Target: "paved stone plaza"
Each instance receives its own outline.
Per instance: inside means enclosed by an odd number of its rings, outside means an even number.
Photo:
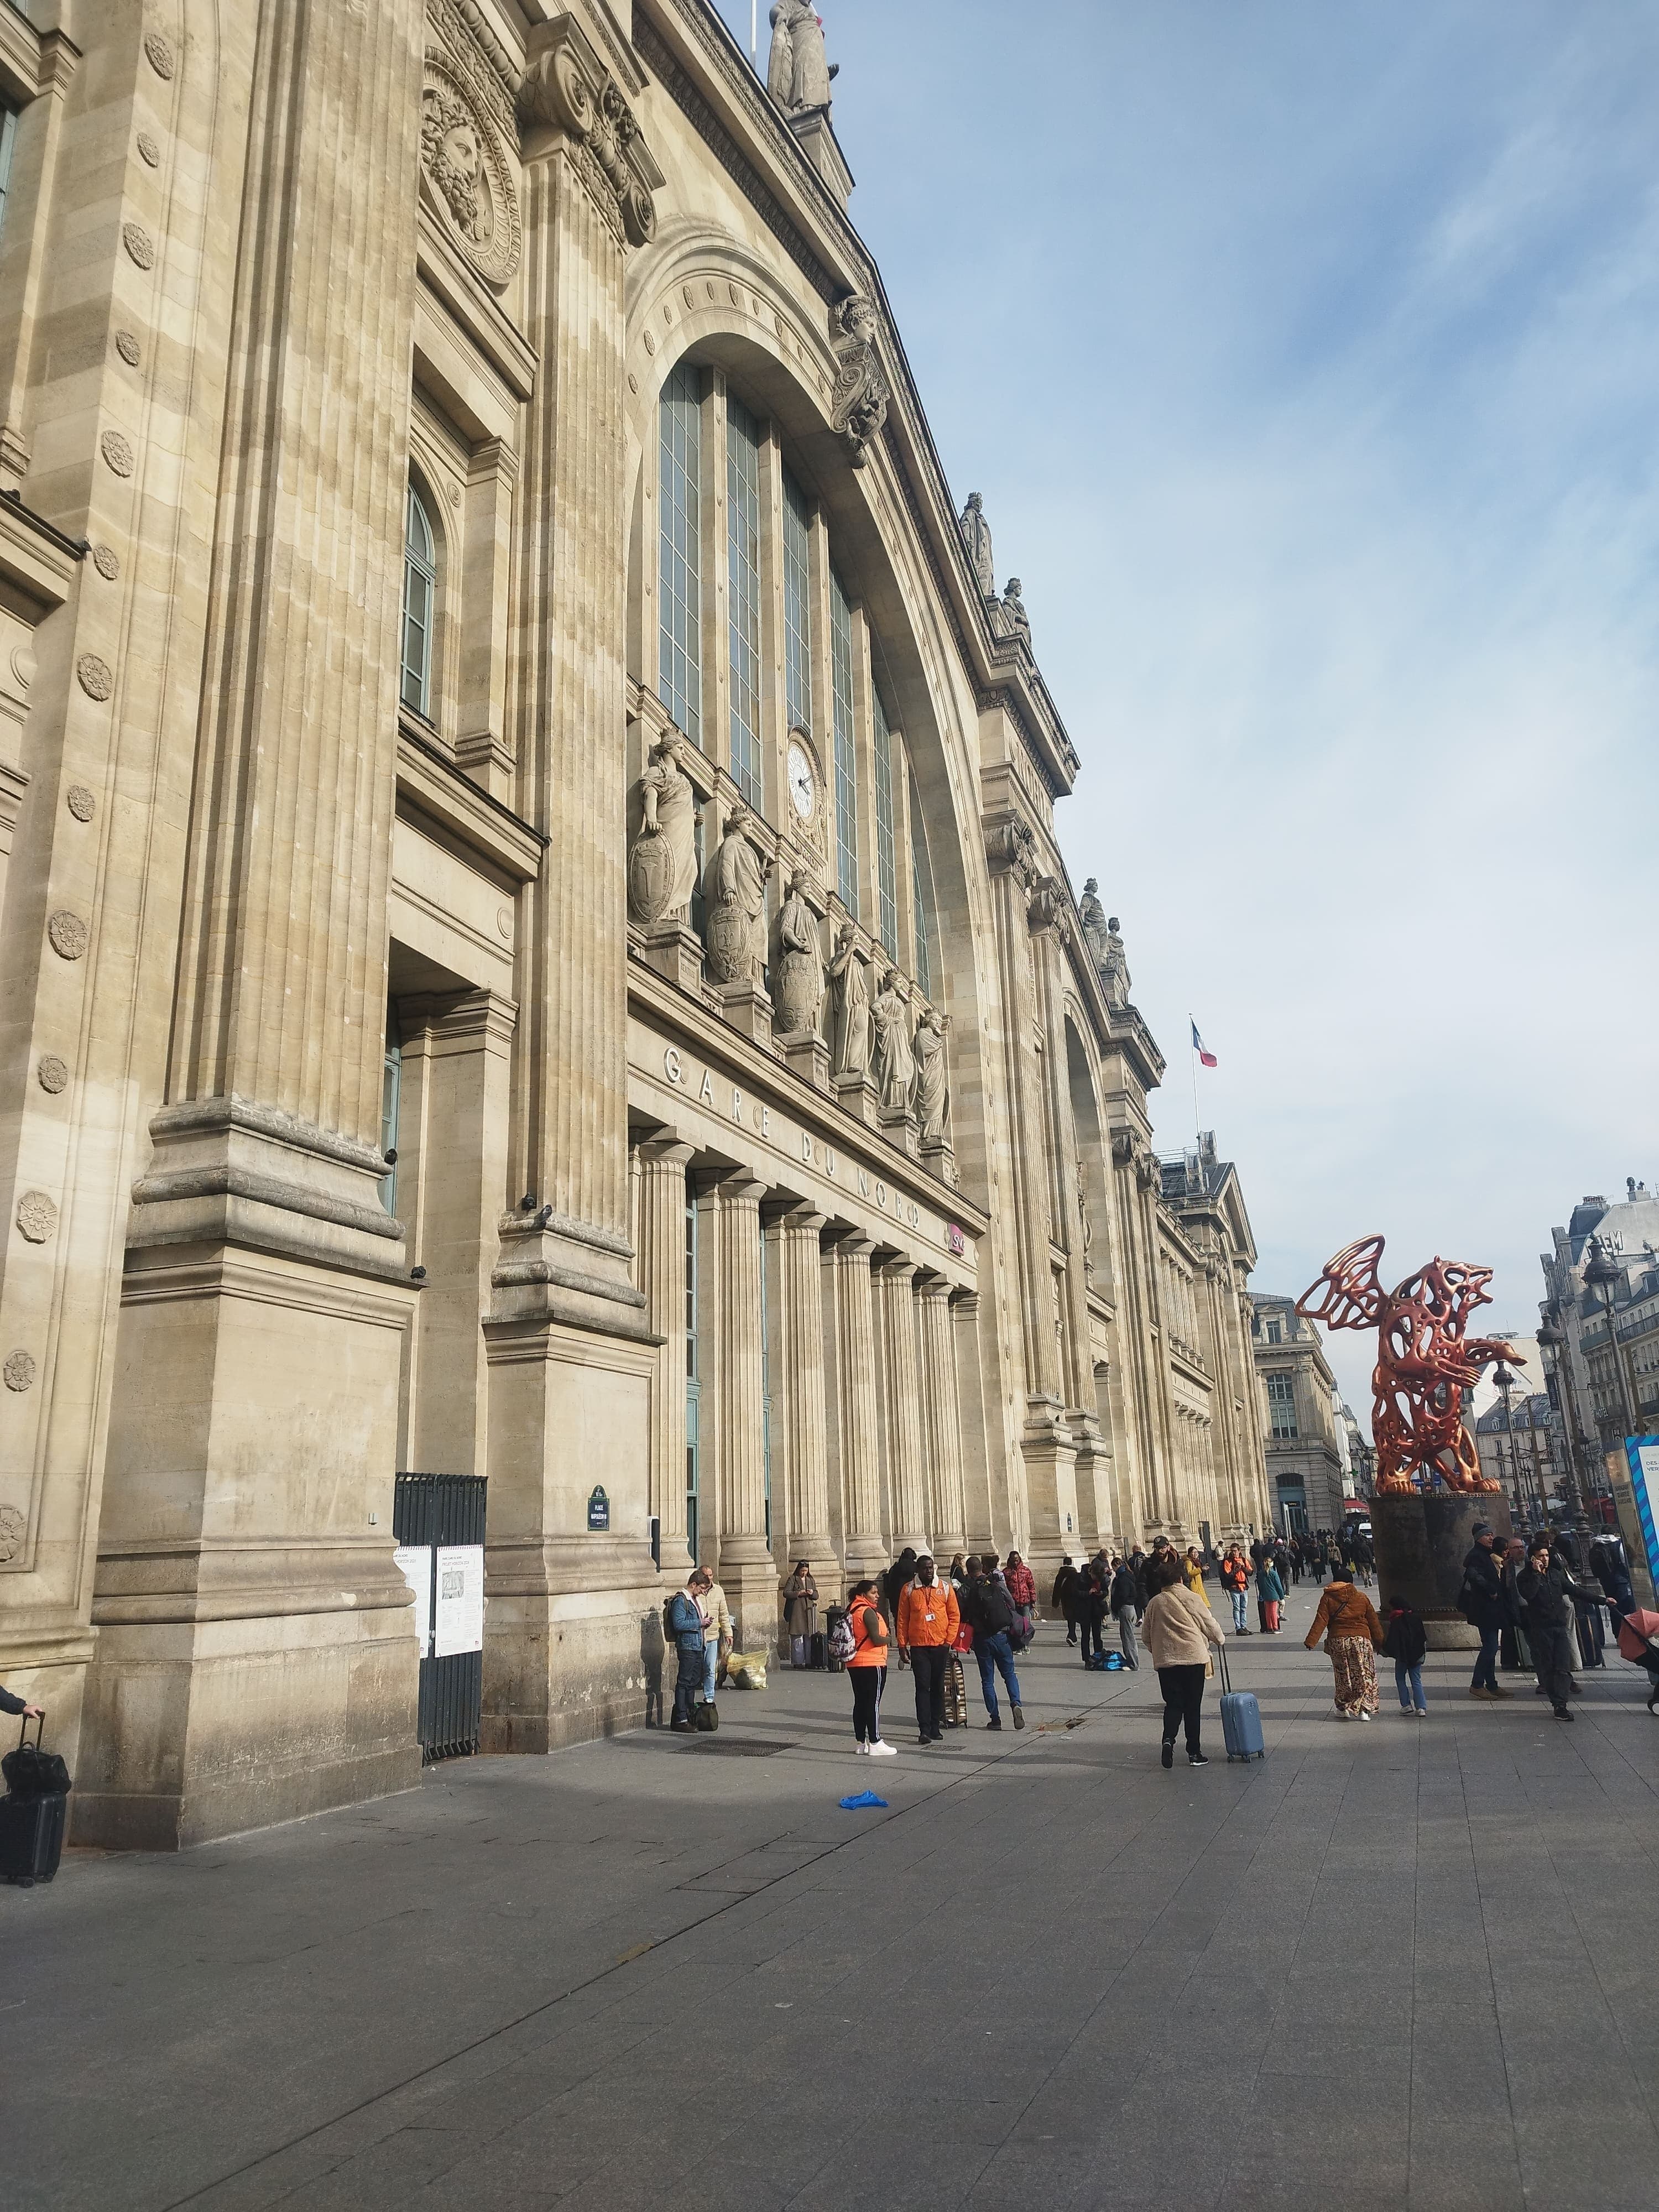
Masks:
[[[845,1679],[782,1676],[764,1696],[727,1695],[714,1743],[645,1733],[547,1758],[483,1759],[438,1769],[404,1796],[172,1856],[70,1855],[52,1888],[0,1892],[9,2212],[304,2207],[306,2212],[496,2212],[563,2203],[618,2212],[690,2197],[727,2212],[823,2207],[1287,2207],[1650,2212],[1659,2190],[1659,2040],[1652,1968],[1659,1932],[1659,1731],[1629,1668],[1589,1678],[1571,1729],[1527,1694],[1501,1710],[1466,1701],[1467,1667],[1432,1660],[1426,1724],[1384,1711],[1370,1729],[1329,1723],[1325,1662],[1300,1647],[1311,1607],[1296,1595],[1285,1638],[1240,1646],[1238,1673],[1261,1693],[1271,1753],[1263,1765],[1200,1771],[1158,1767],[1151,1678],[1086,1675],[1050,1627],[1026,1671],[1031,1728],[969,1741],[871,1765],[849,1756]],[[894,1741],[908,1746],[908,1678],[899,1676],[886,1715]],[[837,1797],[873,1784],[888,1812],[842,1813]]]

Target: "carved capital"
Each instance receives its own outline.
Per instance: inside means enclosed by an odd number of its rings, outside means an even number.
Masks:
[[[1028,888],[1036,878],[1034,836],[1026,823],[1012,814],[988,826],[985,835],[987,860],[993,874],[1016,873]]]
[[[1044,876],[1039,878],[1033,887],[1027,910],[1029,926],[1034,933],[1060,933],[1069,909],[1069,895],[1056,878]]]
[[[863,467],[867,448],[879,434],[886,418],[891,389],[875,349],[877,315],[872,302],[855,292],[848,295],[831,312],[831,342],[838,366],[831,398],[833,429],[842,438],[854,467]]]
[[[654,193],[665,181],[621,88],[573,17],[566,14],[534,33],[517,100],[521,123],[532,131],[538,126],[573,149],[574,163],[602,211],[629,244],[642,246],[655,234]],[[534,159],[538,149],[532,142],[526,146],[526,160]]]

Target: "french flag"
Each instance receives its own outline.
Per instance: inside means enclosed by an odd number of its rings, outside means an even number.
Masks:
[[[1200,1064],[1206,1068],[1215,1069],[1218,1065],[1217,1057],[1206,1048],[1194,1023],[1191,1023],[1191,1037],[1192,1048],[1198,1055]]]

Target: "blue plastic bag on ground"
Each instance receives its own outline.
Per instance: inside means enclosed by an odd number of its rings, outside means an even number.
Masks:
[[[868,1808],[885,1808],[888,1802],[872,1791],[866,1790],[855,1795],[844,1797],[839,1801],[842,1809],[861,1809]]]

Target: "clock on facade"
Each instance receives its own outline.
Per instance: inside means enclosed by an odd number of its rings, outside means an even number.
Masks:
[[[790,744],[787,763],[787,775],[790,798],[799,817],[804,822],[811,822],[817,805],[817,781],[812,763],[803,746],[797,742]]]

